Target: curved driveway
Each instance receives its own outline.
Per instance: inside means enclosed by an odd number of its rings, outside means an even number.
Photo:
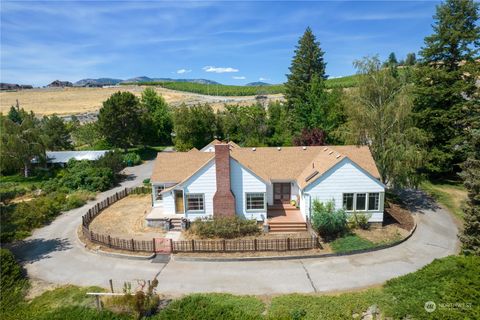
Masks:
[[[419,192],[410,192],[404,196],[408,197],[417,216],[417,229],[411,238],[397,246],[379,251],[348,256],[291,260],[267,261],[219,262],[177,261],[173,258],[167,263],[158,263],[148,260],[130,260],[98,255],[84,249],[77,240],[76,231],[81,221],[81,217],[92,204],[66,212],[49,225],[34,231],[31,237],[11,248],[23,263],[30,277],[56,284],[97,285],[108,288],[108,280],[113,279],[117,286],[126,281],[133,281],[137,279],[152,279],[158,274],[160,292],[173,295],[195,292],[227,292],[239,294],[265,294],[322,292],[355,289],[380,284],[389,279],[412,272],[429,263],[434,259],[454,254],[458,251],[457,228],[455,222],[447,211],[435,205]],[[100,194],[96,199],[101,200],[122,188],[138,185],[151,174],[152,161],[139,166],[126,169],[132,176],[119,187]]]

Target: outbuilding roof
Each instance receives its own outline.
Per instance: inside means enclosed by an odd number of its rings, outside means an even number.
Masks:
[[[47,163],[67,163],[70,159],[81,160],[88,160],[92,161],[97,160],[106,154],[110,150],[92,150],[88,151],[46,151]]]

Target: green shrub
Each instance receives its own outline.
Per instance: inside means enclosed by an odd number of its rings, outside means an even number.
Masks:
[[[205,220],[197,220],[192,223],[190,230],[193,234],[197,235],[202,238],[223,238],[228,239],[245,236],[259,234],[260,230],[256,220],[252,220],[242,219],[238,217],[214,217],[216,218]]]
[[[330,243],[331,247],[334,252],[341,253],[351,252],[351,251],[367,249],[370,248],[375,247],[374,243],[368,240],[361,238],[356,235],[347,235],[336,239]]]
[[[450,256],[442,259],[436,259],[430,264],[415,272],[387,281],[384,287],[385,294],[392,296],[395,303],[388,304],[384,307],[387,314],[395,319],[413,318],[418,319],[428,318],[445,319],[480,319],[480,272],[480,256]],[[424,308],[424,303],[431,300],[436,303],[437,309],[429,315]]]
[[[95,199],[95,197],[94,193],[86,191],[80,190],[66,196],[66,202],[64,206],[63,205],[63,210],[69,210],[80,207],[87,203],[87,201]]]
[[[161,311],[158,315],[153,318],[158,319],[189,319],[208,320],[212,319],[219,320],[242,319],[242,320],[259,319],[263,319],[261,314],[266,306],[258,299],[252,296],[236,296],[229,294],[220,294],[214,293],[212,294],[192,294],[178,300],[173,301],[167,308]]]
[[[365,213],[361,213],[353,212],[349,217],[348,222],[351,229],[358,227],[364,230],[368,230],[370,228],[369,219],[371,218],[371,214]],[[353,228],[351,227],[354,226]]]
[[[67,168],[59,172],[56,178],[50,180],[43,184],[43,189],[47,192],[51,192],[61,190],[68,191],[82,189],[92,191],[104,191],[113,187],[116,182],[116,176],[112,169],[105,167],[98,167],[93,162],[85,160],[78,161],[74,160],[70,160],[67,165]]]
[[[126,153],[128,154],[123,155],[123,159],[124,163],[128,166],[133,166],[138,165],[142,163],[141,157],[136,153],[132,152]]]
[[[343,234],[348,230],[347,219],[344,209],[335,210],[335,206],[333,201],[330,201],[325,204],[316,199],[313,201],[312,216],[312,225],[324,238],[329,239],[334,238]]]
[[[114,152],[110,151],[100,158],[95,162],[95,166],[101,168],[108,168],[113,171],[111,172],[117,173],[121,171],[125,166],[124,157],[120,152]]]
[[[0,249],[0,313],[4,313],[8,310],[16,308],[18,304],[22,302],[25,291],[28,285],[28,281],[24,278],[22,269],[11,252],[6,249]]]

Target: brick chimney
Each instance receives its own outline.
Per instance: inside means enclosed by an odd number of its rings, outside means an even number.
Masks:
[[[214,216],[218,217],[221,216],[227,216],[234,217],[236,212],[235,205],[235,197],[231,191],[230,168],[230,146],[227,144],[216,144],[215,147],[216,180],[217,189],[213,199],[213,208]]]

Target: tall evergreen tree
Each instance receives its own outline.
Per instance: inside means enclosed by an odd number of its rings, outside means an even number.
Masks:
[[[472,151],[467,159],[461,166],[463,171],[460,174],[464,180],[464,184],[468,192],[468,198],[464,208],[464,229],[460,237],[464,253],[480,255],[480,128],[476,128],[478,129],[472,130],[470,143],[472,147]]]
[[[465,97],[470,95],[478,89],[475,84],[478,73],[466,71],[471,70],[480,46],[480,27],[476,26],[479,16],[478,9],[480,5],[471,0],[447,0],[446,2],[438,6],[433,27],[434,33],[425,38],[425,46],[421,51],[421,65],[417,68],[415,77],[416,87],[416,96],[414,104],[414,118],[418,126],[426,131],[431,138],[428,146],[429,160],[425,168],[430,175],[443,177],[450,175],[459,170],[457,165],[466,159],[465,149],[461,147],[463,132],[462,123],[464,116],[463,109],[467,101]]]
[[[315,76],[319,79],[325,80],[327,77],[325,73],[326,64],[323,58],[324,52],[321,50],[320,45],[309,26],[308,26],[303,35],[300,39],[296,47],[295,52],[290,68],[290,74],[287,75],[287,81],[285,85],[285,96],[288,102],[289,109],[292,109],[299,105],[304,104],[307,100],[307,93],[311,83]]]

